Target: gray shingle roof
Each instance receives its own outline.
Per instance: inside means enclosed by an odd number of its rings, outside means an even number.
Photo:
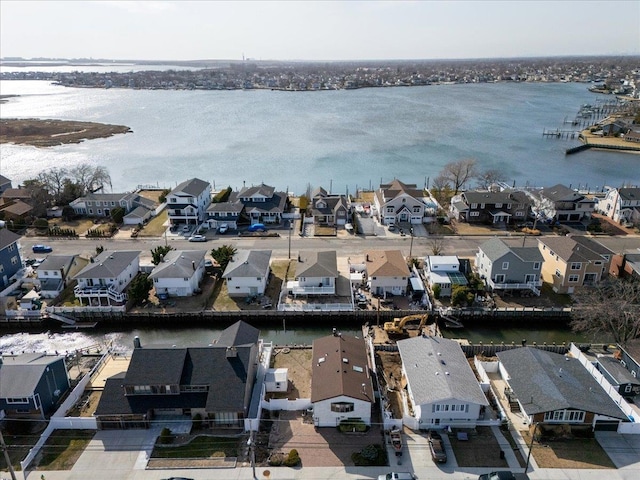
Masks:
[[[39,268],[40,271],[45,271],[50,270],[50,271],[63,269],[67,270],[69,268],[75,257],[75,255],[61,255],[49,254],[42,263]]]
[[[0,228],[0,250],[4,249],[15,242],[16,242],[22,237],[12,232],[6,228]]]
[[[18,398],[29,397],[33,394],[47,367],[55,362],[62,361],[65,357],[31,353],[13,356],[3,356],[0,366],[0,398]]]
[[[233,259],[227,266],[222,278],[237,277],[264,277],[269,267],[272,251],[270,250],[243,250],[238,252],[234,255]]]
[[[571,201],[579,200],[584,197],[577,192],[561,184],[558,184],[551,187],[544,188],[539,191],[539,195],[554,201],[570,200]]]
[[[640,380],[632,375],[631,372],[622,365],[619,360],[609,356],[602,356],[597,360],[602,369],[606,370],[619,384],[623,384],[627,383],[634,384],[640,384]]]
[[[634,187],[623,187],[618,190],[621,199],[625,201],[636,201],[640,200],[640,188]]]
[[[416,403],[422,405],[449,400],[457,400],[487,406],[488,402],[460,346],[457,342],[443,338],[421,336],[398,341],[397,344],[410,388]]]
[[[171,250],[165,256],[164,261],[155,266],[149,278],[153,279],[158,278],[191,278],[207,253],[205,250]]]
[[[577,359],[531,347],[523,347],[496,353],[499,359],[509,376],[508,383],[528,415],[532,414],[565,409],[573,409],[595,413],[621,419],[627,419],[624,414],[593,377]]]
[[[509,247],[502,239],[495,237],[481,244],[479,248],[492,262],[501,258],[510,252],[511,252],[524,262],[542,262],[544,258],[537,247]]]
[[[174,188],[169,194],[177,194],[181,192],[192,196],[196,197],[203,193],[209,186],[208,182],[201,180],[197,178],[192,178],[181,183]]]
[[[538,242],[544,244],[549,249],[559,256],[564,262],[583,262],[592,260],[597,261],[603,261],[602,254],[612,255],[613,253],[599,244],[583,236],[558,236],[556,237],[546,236],[538,238]]]
[[[73,278],[117,278],[135,258],[139,256],[140,251],[111,251],[105,250],[100,254]]]
[[[267,198],[271,198],[275,192],[275,188],[264,184],[260,184],[262,185],[247,187],[243,187],[238,194],[238,196],[243,198],[252,197],[256,195],[263,196]]]
[[[296,267],[296,278],[301,277],[330,277],[337,278],[339,274],[337,267],[337,259],[336,250],[331,251],[314,251],[300,252],[298,261]]]

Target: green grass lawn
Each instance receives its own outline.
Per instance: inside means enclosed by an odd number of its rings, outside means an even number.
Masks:
[[[95,434],[96,430],[55,430],[50,436],[36,459],[35,468],[39,470],[70,470],[80,456]]]
[[[237,457],[239,448],[242,438],[226,437],[197,436],[186,445],[174,446],[155,446],[151,456],[154,458],[200,458],[223,457]]]
[[[162,225],[168,220],[168,214],[165,208],[161,213],[151,219],[143,228],[139,233],[138,237],[158,237],[164,235],[166,228]]]

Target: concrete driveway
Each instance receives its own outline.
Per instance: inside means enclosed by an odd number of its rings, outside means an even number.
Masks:
[[[596,432],[595,435],[597,440],[618,469],[631,468],[636,470],[640,468],[640,435],[619,434],[616,432]]]

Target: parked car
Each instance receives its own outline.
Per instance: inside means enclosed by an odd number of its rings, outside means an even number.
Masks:
[[[439,463],[446,463],[447,457],[442,441],[431,437],[433,438],[429,438],[429,446],[432,458],[434,462]]]
[[[190,242],[206,242],[207,240],[207,238],[205,236],[196,234],[189,237],[188,240]]]
[[[189,232],[193,229],[192,228],[190,225],[183,225],[181,229],[182,229],[183,232]]]
[[[415,480],[416,476],[412,473],[408,472],[391,472],[385,475],[379,475],[377,480]]]
[[[479,480],[528,480],[529,476],[525,473],[519,474],[515,474],[510,471],[496,471],[484,474],[479,476]]]
[[[229,227],[228,224],[222,223],[224,224],[219,225],[218,229],[218,233],[220,234],[224,234],[228,231]]]
[[[248,231],[251,232],[263,232],[267,230],[264,224],[258,223],[249,226]]]
[[[396,226],[393,224],[392,224],[388,226],[388,230],[391,232],[392,232],[396,230]]]
[[[32,249],[33,253],[50,253],[53,251],[52,247],[47,245],[37,244],[38,245],[33,245]]]

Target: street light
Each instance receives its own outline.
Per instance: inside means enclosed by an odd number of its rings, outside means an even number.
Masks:
[[[535,437],[536,431],[539,424],[539,422],[534,423],[534,427],[531,439],[529,446],[529,449],[527,457],[525,469],[525,473],[527,472],[530,464],[530,460],[532,452],[533,444]]]
[[[412,255],[412,250],[414,234],[414,230],[411,226],[410,231],[410,249],[409,258],[411,261]]]
[[[289,221],[289,226],[288,245],[288,258],[290,261],[291,257],[291,236],[293,228],[293,219]]]

